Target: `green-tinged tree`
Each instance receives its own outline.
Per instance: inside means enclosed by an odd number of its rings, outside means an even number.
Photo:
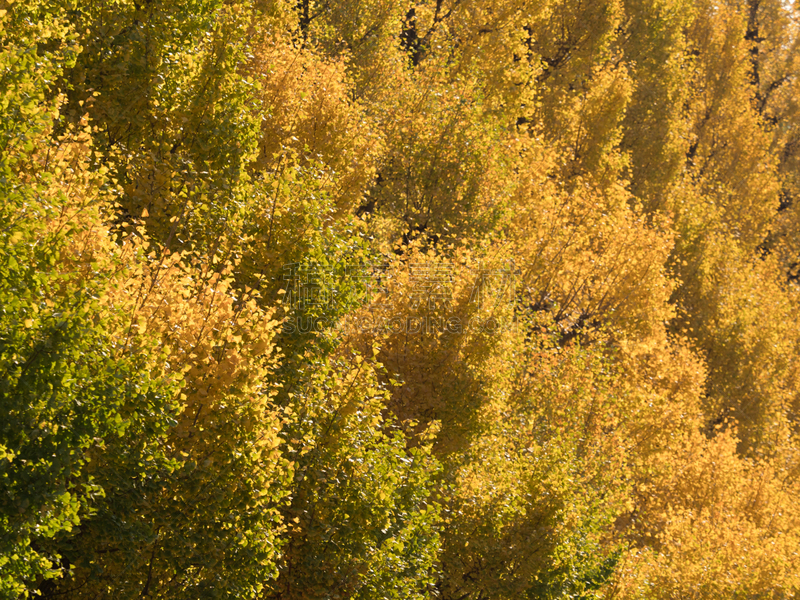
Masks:
[[[289,529],[287,546],[272,597],[283,599],[341,597],[365,599],[378,598],[427,598],[435,579],[439,540],[439,508],[431,497],[437,462],[430,456],[430,446],[407,447],[408,440],[394,417],[382,415],[387,395],[375,372],[376,364],[359,356],[336,355],[329,358],[308,357],[298,375],[307,374],[302,379],[287,383],[284,411],[293,422],[285,431],[288,454],[295,464],[295,477],[291,503],[284,512]]]
[[[148,251],[142,226],[124,241],[104,223],[114,211],[108,170],[93,163],[92,129],[88,127],[52,138],[62,98],[54,93],[58,74],[78,49],[69,30],[46,20],[32,27],[18,11],[7,22],[15,37],[4,46],[5,84],[3,176],[2,379],[2,593],[12,597],[34,593],[94,597],[112,593],[197,597],[222,594],[232,597],[254,597],[275,574],[280,517],[275,507],[286,494],[287,461],[278,454],[280,421],[268,405],[273,391],[266,376],[274,366],[271,340],[276,323],[251,299],[230,294],[230,277],[202,269],[197,260]]]
[[[70,30],[44,12],[35,26],[24,13],[2,16],[3,46],[2,215],[0,292],[3,303],[0,348],[2,413],[2,537],[0,586],[5,597],[22,596],[71,567],[53,543],[79,526],[105,492],[88,467],[91,454],[133,432],[148,428],[156,435],[165,433],[180,411],[175,399],[178,381],[151,367],[162,354],[152,339],[141,339],[138,354],[120,352],[119,338],[126,329],[126,315],[120,310],[104,310],[109,286],[122,263],[113,255],[98,266],[81,260],[79,239],[84,230],[97,222],[97,198],[103,177],[86,171],[86,132],[69,135],[56,145],[49,138],[61,104],[52,84],[79,49]],[[163,453],[155,446],[150,459],[166,463]],[[141,412],[132,418],[130,407],[139,403]]]

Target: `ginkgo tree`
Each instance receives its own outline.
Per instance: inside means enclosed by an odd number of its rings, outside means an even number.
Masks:
[[[794,597],[800,589],[798,489],[800,333],[798,326],[799,9],[780,0],[597,0],[590,2],[506,0],[229,0],[15,1],[0,5],[0,585],[3,597],[443,598],[448,599]]]

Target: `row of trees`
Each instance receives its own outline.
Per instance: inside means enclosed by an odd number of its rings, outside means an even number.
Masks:
[[[800,8],[782,0],[362,0],[285,2],[281,0],[20,0],[0,4],[0,590],[1,597],[310,599],[793,598],[800,589],[800,320]]]

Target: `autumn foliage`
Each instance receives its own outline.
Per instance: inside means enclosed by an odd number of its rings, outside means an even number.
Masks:
[[[191,0],[10,0],[0,7],[0,598],[195,598],[425,600],[796,598],[800,593],[800,81],[800,5],[780,0],[403,0]]]

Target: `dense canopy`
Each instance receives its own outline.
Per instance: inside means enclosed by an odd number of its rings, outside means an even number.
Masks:
[[[0,5],[0,598],[320,600],[789,599],[800,592],[800,3],[775,0],[8,0]]]

